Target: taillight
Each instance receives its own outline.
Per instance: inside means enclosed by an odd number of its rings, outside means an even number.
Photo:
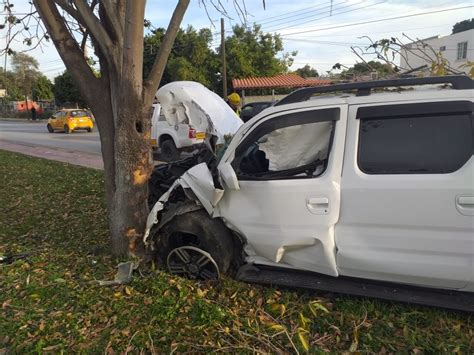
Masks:
[[[196,138],[196,130],[191,126],[189,126],[188,137],[188,138],[193,139],[191,138]]]

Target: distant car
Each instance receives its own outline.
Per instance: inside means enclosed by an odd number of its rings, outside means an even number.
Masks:
[[[242,107],[240,116],[243,121],[246,122],[265,109],[273,105],[273,102],[269,101],[266,101],[262,102],[255,102],[249,103],[245,105]]]
[[[76,130],[87,130],[88,132],[92,132],[94,126],[92,118],[88,111],[80,109],[63,109],[56,112],[52,117],[48,119],[47,128],[50,133],[52,133],[56,130],[64,131],[64,132],[69,134]]]

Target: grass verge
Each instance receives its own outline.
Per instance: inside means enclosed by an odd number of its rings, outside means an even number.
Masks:
[[[337,352],[350,351],[392,353],[404,352],[451,353],[472,353],[474,349],[474,329],[472,315],[375,300],[302,291],[293,291],[248,285],[227,279],[217,283],[198,283],[174,277],[157,270],[134,278],[130,285],[112,288],[100,287],[89,284],[94,279],[113,279],[117,262],[107,255],[107,234],[102,172],[0,151],[0,255],[7,253],[34,252],[31,256],[8,265],[0,264],[0,351],[9,350],[15,353],[46,352],[136,352],[143,351],[155,353],[178,351],[271,352],[317,352],[324,351]]]

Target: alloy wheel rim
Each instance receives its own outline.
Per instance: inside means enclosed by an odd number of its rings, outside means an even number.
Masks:
[[[209,253],[196,247],[190,246],[184,246],[173,249],[169,254],[167,260],[167,266],[170,273],[177,275],[184,276],[190,279],[209,280],[217,280],[220,276],[219,269],[215,261]]]

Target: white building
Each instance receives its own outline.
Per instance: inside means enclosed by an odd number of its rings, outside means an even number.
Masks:
[[[474,61],[474,29],[469,30],[445,36],[435,36],[408,44],[402,50],[400,67],[406,70],[413,69],[425,65],[431,66],[432,62],[436,56],[436,52],[441,54],[449,63],[451,68],[468,73],[470,68],[463,67],[468,61]],[[423,43],[429,45],[423,49]]]

